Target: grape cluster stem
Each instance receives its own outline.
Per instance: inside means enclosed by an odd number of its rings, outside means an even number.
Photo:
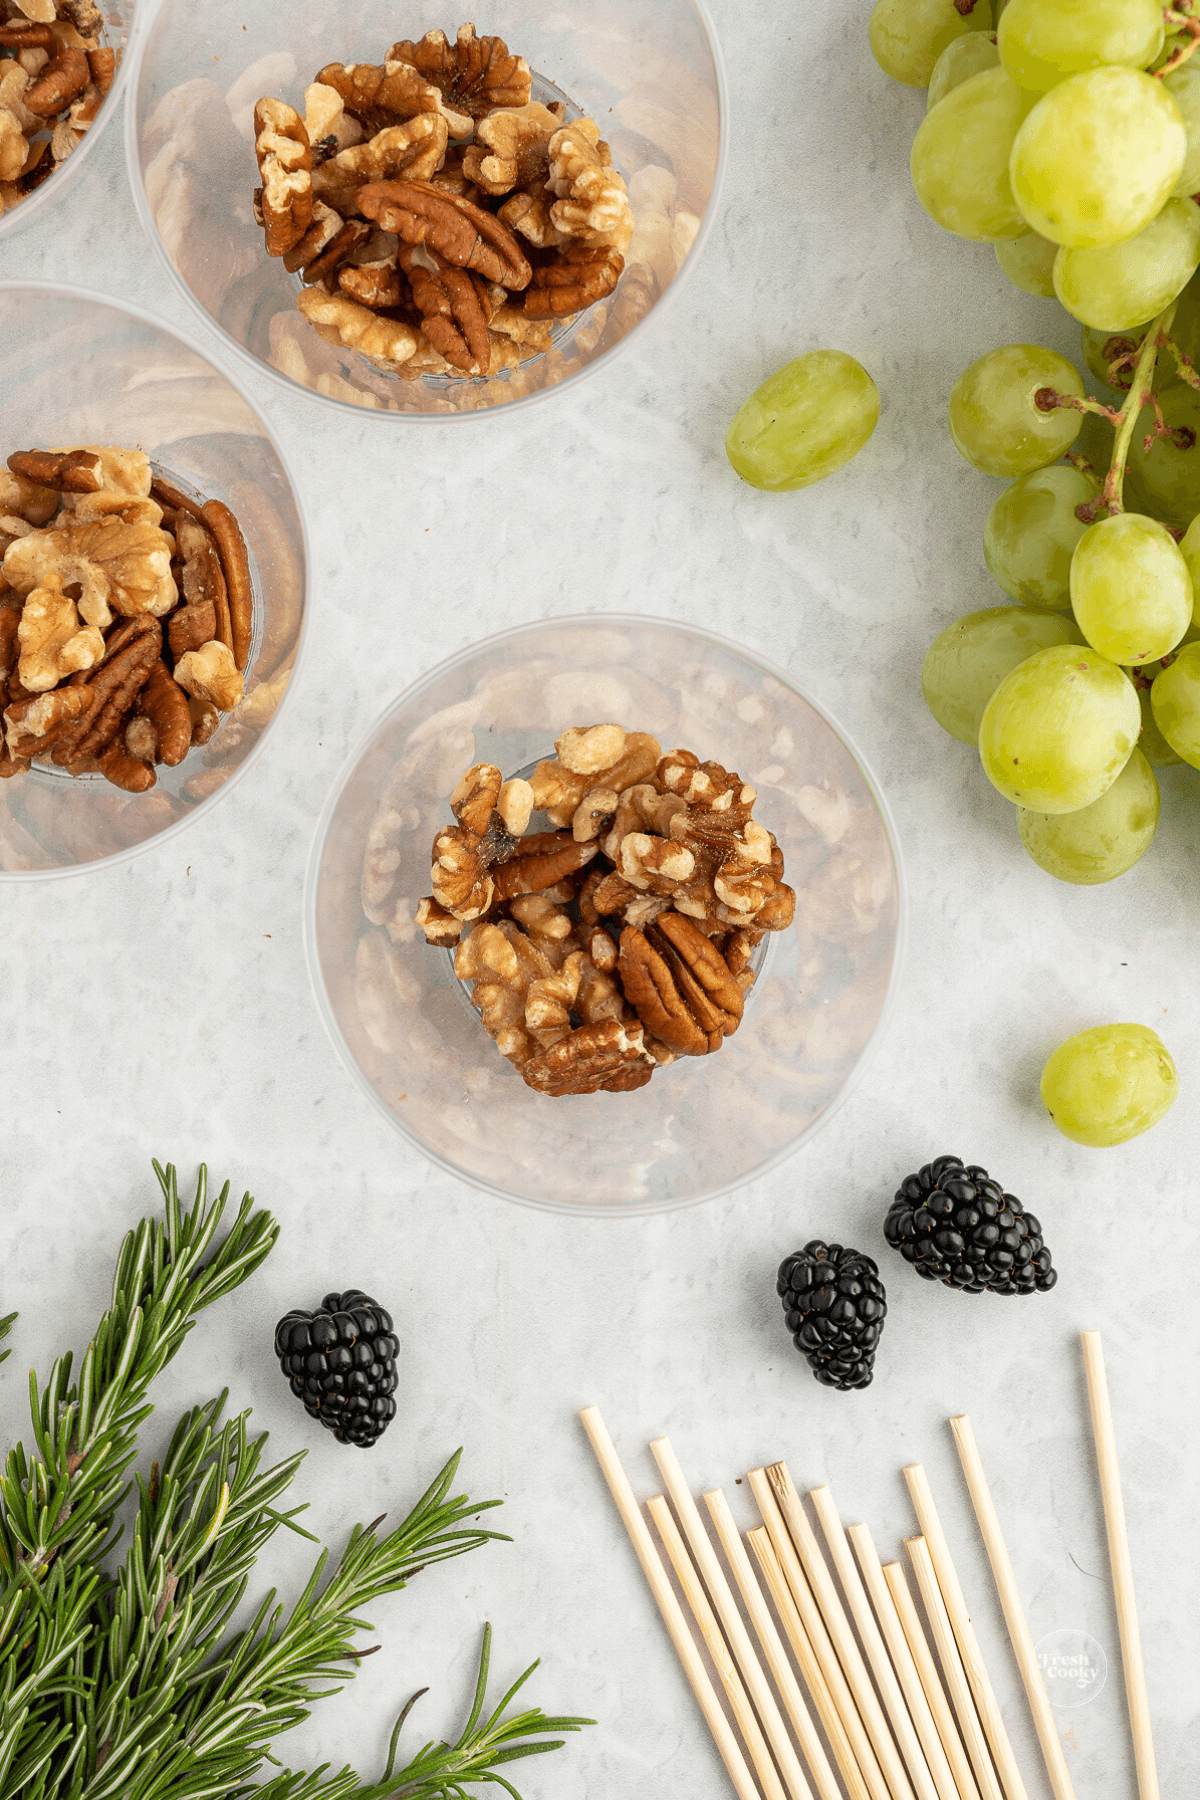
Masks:
[[[1187,42],[1178,46],[1163,67],[1155,72],[1155,78],[1160,80],[1187,61],[1200,46],[1200,19],[1195,14],[1193,0],[1178,0],[1178,4],[1163,8],[1164,20],[1169,30],[1187,32]]]

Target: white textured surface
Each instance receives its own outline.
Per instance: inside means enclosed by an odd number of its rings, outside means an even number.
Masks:
[[[159,1389],[160,1419],[226,1383],[283,1452],[306,1444],[311,1526],[327,1534],[411,1499],[457,1443],[471,1493],[503,1496],[512,1543],[427,1575],[376,1615],[386,1650],[283,1749],[291,1762],[346,1758],[372,1776],[397,1703],[428,1681],[413,1738],[447,1727],[465,1694],[482,1619],[494,1621],[498,1679],[543,1655],[530,1698],[602,1722],[517,1783],[533,1800],[719,1800],[728,1790],[573,1415],[599,1401],[640,1495],[655,1491],[646,1440],[667,1430],[696,1487],[727,1483],[744,1523],[752,1514],[733,1480],[753,1463],[784,1454],[802,1486],[828,1479],[847,1518],[867,1517],[886,1557],[913,1528],[900,1465],[926,1461],[1035,1800],[1046,1790],[953,1456],[947,1414],[970,1410],[1036,1636],[1085,1627],[1109,1653],[1109,1681],[1091,1705],[1060,1715],[1080,1799],[1132,1800],[1135,1788],[1075,1331],[1100,1324],[1108,1352],[1163,1789],[1179,1799],[1200,1789],[1195,1673],[1200,1657],[1195,1261],[1197,804],[1195,778],[1167,772],[1161,839],[1135,873],[1095,892],[1058,887],[1022,856],[1009,808],[923,710],[916,676],[928,639],[956,613],[1000,601],[983,568],[979,532],[996,487],[957,459],[940,419],[954,375],[992,344],[1031,336],[1077,349],[1058,309],[1009,288],[988,250],[956,243],[930,226],[909,191],[906,154],[925,96],[889,85],[868,57],[864,5],[737,7],[716,5],[734,96],[733,153],[722,218],[701,265],[646,343],[544,410],[446,430],[348,422],[252,378],[296,469],[314,550],[312,646],[300,688],[267,754],[226,805],[172,846],[116,871],[4,892],[4,1131],[0,1162],[0,1302],[23,1313],[0,1389],[4,1436],[23,1427],[22,1367],[82,1341],[103,1302],[118,1236],[154,1200],[151,1154],[229,1174],[282,1218],[281,1246],[240,1298],[207,1315]],[[624,1225],[545,1216],[494,1201],[434,1173],[369,1109],[326,1043],[307,986],[300,931],[302,878],[317,812],[351,741],[408,680],[463,644],[525,618],[589,608],[644,609],[712,626],[783,662],[845,721],[882,778],[898,817],[912,888],[912,950],[898,1016],[869,1075],[829,1130],[769,1180],[709,1208]],[[897,1179],[946,1149],[987,1164],[1041,1216],[1062,1277],[1053,1295],[1018,1303],[928,1289],[886,1252],[879,1223]],[[766,497],[736,483],[722,453],[726,422],[750,388],[793,353],[831,343],[860,356],[882,386],[885,413],[873,442],[848,472],[807,493]],[[309,1428],[271,1362],[270,1327],[281,1312],[350,1282],[375,1290],[396,1312],[403,1366],[399,1421],[369,1457]],[[1052,1045],[1081,1026],[1118,1017],[1158,1027],[1180,1064],[1184,1097],[1154,1134],[1121,1150],[1089,1153],[1058,1138],[1037,1103],[1037,1071]],[[3,274],[75,280],[136,299],[206,341],[138,235],[114,124],[62,208],[5,237]],[[876,1381],[864,1396],[822,1391],[788,1345],[773,1288],[780,1255],[820,1232],[878,1255],[892,1300]]]

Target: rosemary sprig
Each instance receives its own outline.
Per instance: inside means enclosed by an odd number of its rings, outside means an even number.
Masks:
[[[491,1629],[486,1630],[474,1708],[456,1744],[427,1744],[409,1766],[393,1774],[401,1714],[383,1781],[364,1785],[352,1769],[284,1772],[257,1786],[274,1738],[306,1718],[313,1701],[338,1690],[372,1651],[355,1646],[363,1609],[426,1567],[497,1538],[476,1520],[499,1501],[477,1504],[451,1493],[461,1453],[455,1455],[399,1527],[381,1538],[382,1519],[355,1527],[333,1568],[322,1548],[300,1599],[288,1610],[269,1592],[247,1624],[237,1619],[258,1552],[280,1527],[311,1537],[280,1504],[304,1453],[267,1468],[264,1436],[249,1436],[246,1413],[221,1423],[225,1394],[180,1419],[162,1463],[137,1482],[138,1504],[129,1544],[114,1575],[102,1565],[120,1535],[113,1518],[125,1495],[150,1381],[177,1350],[199,1309],[237,1286],[268,1254],[279,1229],[246,1195],[230,1233],[212,1248],[229,1189],[209,1206],[203,1169],[191,1211],[180,1209],[174,1169],[155,1166],[166,1204],[165,1221],[143,1221],[124,1243],[108,1309],[73,1381],[71,1357],[60,1358],[43,1388],[31,1377],[34,1453],[14,1446],[0,1480],[0,1800],[436,1800],[466,1800],[464,1783],[497,1785],[520,1800],[498,1766],[557,1747],[546,1733],[576,1730],[589,1720],[503,1715],[532,1668],[482,1721]]]

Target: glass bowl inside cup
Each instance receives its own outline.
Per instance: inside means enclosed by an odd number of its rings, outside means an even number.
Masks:
[[[0,463],[14,450],[99,444],[142,448],[159,474],[193,498],[222,500],[235,513],[247,542],[254,598],[254,627],[243,703],[223,719],[211,742],[174,768],[159,767],[157,785],[145,794],[127,794],[95,774],[73,780],[64,770],[39,765],[0,784],[0,879],[41,878],[129,856],[181,828],[212,806],[255,759],[287,690],[302,639],[307,573],[304,529],[288,468],[272,435],[243,391],[192,344],[146,313],[98,294],[50,284],[0,283],[0,420],[4,421]]]
[[[253,141],[252,108],[264,94],[286,99],[303,114],[305,88],[330,61],[379,63],[395,41],[441,27],[452,40],[461,18],[429,0],[363,0],[352,8],[330,6],[329,0],[297,0],[285,9],[197,7],[189,0],[163,0],[136,49],[126,127],[130,176],[139,213],[160,257],[183,293],[230,345],[277,376],[339,405],[407,417],[456,416],[530,401],[578,378],[631,335],[697,255],[715,212],[724,165],[724,75],[703,0],[608,0],[601,8],[573,0],[548,8],[534,0],[510,0],[491,17],[471,13],[480,34],[497,33],[531,65],[534,98],[563,98],[596,120],[629,187],[638,226],[616,294],[557,332],[553,350],[493,379],[401,378],[323,341],[296,309],[300,280],[267,255],[251,202],[258,180]]]
[[[442,1168],[496,1194],[545,1208],[599,1214],[649,1212],[709,1198],[764,1173],[818,1130],[853,1086],[885,1023],[898,978],[903,926],[902,874],[893,828],[874,779],[838,726],[779,669],[724,639],[661,619],[592,615],[528,624],[470,647],[421,679],[388,709],[353,755],[324,810],[310,865],[305,907],[309,965],[321,1014],[352,1075],[394,1126]],[[509,775],[546,756],[564,727],[607,720],[654,733],[665,749],[682,746],[740,772],[759,792],[754,816],[777,836],[798,901],[794,927],[769,936],[741,1026],[714,1055],[678,1059],[635,1093],[552,1098],[535,1093],[500,1055],[465,996],[445,951],[428,947],[412,916],[430,886],[430,847],[437,829],[451,821],[448,798],[466,767],[486,759]]]
[[[152,0],[97,0],[106,21],[100,44],[116,51],[117,61],[113,84],[96,117],[73,151],[51,175],[15,205],[5,205],[0,215],[0,237],[10,230],[39,216],[62,197],[69,183],[77,176],[102,133],[119,109],[119,100],[127,75],[135,26],[139,28]],[[0,71],[7,66],[6,61],[0,61]]]

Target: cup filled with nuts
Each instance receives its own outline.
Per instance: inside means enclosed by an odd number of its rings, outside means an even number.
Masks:
[[[434,18],[425,7],[366,2],[339,19],[317,0],[243,22],[165,0],[136,54],[128,145],[136,199],[161,256],[188,297],[235,346],[286,380],[340,404],[406,416],[455,416],[529,400],[581,374],[627,338],[673,285],[713,216],[723,164],[721,67],[699,0],[614,0],[601,16],[574,0],[552,11],[518,0],[498,20]]]
[[[527,625],[472,647],[422,679],[389,709],[351,760],[326,808],[311,862],[305,910],[310,969],[326,1027],[362,1089],[400,1131],[447,1171],[509,1198],[555,1209],[606,1213],[654,1210],[710,1197],[762,1174],[819,1128],[853,1084],[882,1028],[897,978],[902,936],[902,878],[886,808],[867,769],[839,729],[784,673],[733,644],[667,621],[592,615]]]
[[[0,877],[43,877],[127,855],[180,828],[212,803],[254,759],[285,695],[301,643],[306,576],[303,528],[287,469],[267,429],[242,393],[192,346],[144,314],[76,289],[0,283],[0,331],[8,351],[0,375],[0,812]]]
[[[78,172],[87,150],[116,109],[125,55],[136,14],[147,0],[0,0],[0,234],[20,220],[28,220],[63,192],[68,174]]]

